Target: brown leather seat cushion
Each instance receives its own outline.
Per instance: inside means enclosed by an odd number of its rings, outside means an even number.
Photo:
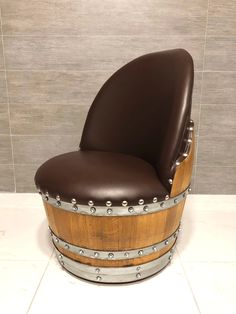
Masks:
[[[37,186],[43,193],[48,192],[51,197],[61,196],[61,200],[71,202],[71,198],[75,198],[79,204],[87,204],[89,200],[93,201],[95,205],[105,205],[106,201],[111,201],[112,205],[121,206],[121,202],[125,200],[131,205],[137,205],[140,198],[146,203],[151,203],[154,197],[158,197],[159,200],[163,199],[168,193],[158,178],[154,167],[142,159],[125,154],[93,151],[76,151],[57,156],[45,162],[38,170],[35,176],[35,181]]]

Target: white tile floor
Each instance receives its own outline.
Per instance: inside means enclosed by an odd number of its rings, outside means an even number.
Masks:
[[[177,247],[177,251],[171,265],[158,275],[152,278],[139,283],[126,285],[99,285],[86,282],[76,278],[62,270],[55,259],[52,247],[49,242],[47,224],[40,198],[37,194],[0,194],[0,314],[43,313],[120,313],[143,313],[148,312],[161,313],[185,313],[189,314],[200,313],[208,314],[213,313],[236,313],[236,196],[220,196],[192,195],[188,197],[182,223],[183,229]]]

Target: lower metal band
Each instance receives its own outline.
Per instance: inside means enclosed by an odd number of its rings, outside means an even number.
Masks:
[[[166,266],[167,266],[171,259],[174,251],[174,245],[172,249],[160,257],[150,262],[134,266],[122,267],[95,267],[80,263],[69,258],[62,254],[56,249],[56,254],[58,259],[60,263],[66,270],[75,275],[84,279],[97,282],[106,283],[119,283],[132,282],[140,280],[148,277],[162,270]]]
[[[161,242],[153,244],[150,246],[142,248],[130,250],[120,251],[106,251],[94,250],[82,247],[76,246],[63,240],[58,237],[50,230],[52,240],[55,245],[74,253],[83,256],[95,259],[108,260],[119,260],[130,259],[149,255],[158,251],[159,251],[168,245],[174,244],[178,236],[179,230],[179,226],[178,229],[169,237],[165,239]]]

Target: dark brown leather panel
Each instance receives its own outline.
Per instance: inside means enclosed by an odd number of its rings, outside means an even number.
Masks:
[[[90,109],[84,128],[80,146],[82,150],[108,151],[127,154],[139,157],[152,164],[155,168],[159,177],[166,188],[170,190],[168,179],[173,177],[175,169],[175,164],[184,136],[185,129],[190,116],[193,81],[193,62],[191,56],[182,48],[145,55],[132,61],[119,70],[106,82],[97,95]]]
[[[45,162],[38,170],[35,176],[35,182],[37,187],[43,192],[48,192],[51,197],[60,196],[62,200],[70,202],[73,197],[81,204],[87,204],[89,200],[94,201],[95,205],[105,205],[106,201],[112,201],[113,205],[121,206],[121,202],[125,200],[131,205],[137,205],[139,199],[144,199],[145,203],[151,203],[154,196],[163,199],[168,192],[163,186],[156,175],[155,169],[147,162],[139,158],[123,154],[92,151],[77,151],[57,156]]]

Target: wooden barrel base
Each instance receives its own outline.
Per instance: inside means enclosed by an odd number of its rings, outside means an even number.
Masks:
[[[159,272],[167,266],[170,262],[172,258],[174,250],[175,244],[170,250],[160,257],[150,262],[145,263],[134,266],[122,267],[96,267],[87,265],[74,260],[64,255],[55,247],[57,258],[64,269],[76,276],[90,281],[104,283],[126,283],[138,281],[149,277]]]

